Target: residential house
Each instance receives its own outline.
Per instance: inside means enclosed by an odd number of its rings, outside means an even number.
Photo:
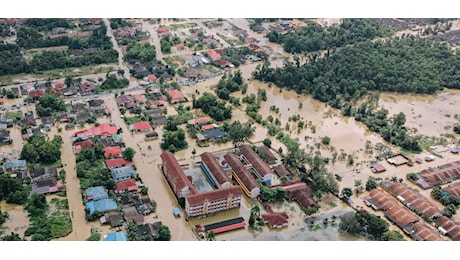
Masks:
[[[183,43],[180,43],[176,45],[176,49],[179,50],[184,50],[185,46]]]
[[[117,97],[116,101],[118,106],[126,106],[126,104],[134,102],[133,101],[133,96],[129,95],[121,95]]]
[[[440,216],[440,217],[434,220],[437,226],[438,226],[438,230],[444,235],[446,235],[452,239],[454,241],[460,241],[460,225],[446,216]]]
[[[220,54],[215,51],[217,50],[211,49],[206,51],[208,52],[207,53],[213,62],[214,62],[221,59],[221,55]]]
[[[232,34],[237,37],[243,38],[248,36],[248,34],[246,30],[233,30]]]
[[[39,89],[35,90],[32,90],[28,92],[28,96],[32,98],[36,98],[43,97],[45,94],[45,90],[43,89]]]
[[[250,174],[236,155],[230,153],[225,155],[224,156],[224,161],[230,166],[232,175],[233,177],[241,187],[248,197],[253,198],[258,197],[260,193],[260,189],[259,185],[252,175]]]
[[[14,160],[10,161],[7,161],[4,163],[4,167],[6,171],[15,171],[26,170],[27,168],[27,164],[26,160]]]
[[[82,95],[86,95],[90,94],[94,91],[95,87],[93,83],[89,82],[85,82],[80,85],[80,92]]]
[[[151,122],[155,125],[162,125],[166,123],[167,121],[167,116],[165,115],[152,115],[151,118]]]
[[[423,170],[417,174],[420,177],[428,183],[430,187],[438,185],[445,184],[451,182],[456,179],[460,178],[460,161],[455,161],[440,166],[437,168],[431,168]]]
[[[219,59],[220,60],[215,60],[214,63],[220,67],[223,68],[233,68],[234,66],[233,64],[225,60]]]
[[[137,132],[145,132],[152,131],[152,128],[149,122],[147,121],[142,121],[133,124],[134,130]]]
[[[124,158],[115,158],[111,159],[108,159],[104,161],[105,164],[107,168],[111,169],[113,168],[117,168],[121,167],[126,166],[129,164]]]
[[[128,179],[116,183],[115,186],[115,193],[119,193],[125,191],[136,191],[138,190],[138,186],[135,179]]]
[[[87,111],[88,109],[89,108],[85,105],[87,104],[81,103],[72,103],[72,112],[78,112]]]
[[[114,168],[110,169],[112,178],[113,178],[115,182],[117,182],[132,178],[136,176],[136,173],[133,167],[131,166],[122,166],[124,167]]]
[[[122,152],[120,146],[113,146],[109,147],[105,147],[103,148],[104,152],[104,157],[107,158],[121,157],[122,156]]]
[[[126,223],[129,223],[133,221],[134,221],[138,222],[136,223],[142,225],[144,222],[144,216],[138,213],[136,207],[132,206],[130,207],[126,207],[122,208],[122,212],[124,217],[126,221]]]
[[[98,109],[105,108],[105,103],[103,99],[92,99],[88,101],[88,103],[90,110],[93,110]]]
[[[155,131],[153,131],[155,130],[151,131],[145,134],[145,140],[159,139],[157,138],[159,138],[159,134]]]
[[[65,190],[65,186],[58,187],[57,183],[57,179],[54,177],[48,176],[44,178],[33,179],[31,186],[31,193],[34,194],[49,194],[57,192],[63,190]]]
[[[41,117],[41,121],[43,125],[54,125],[55,121],[55,120],[54,116],[44,116],[46,117]]]
[[[79,122],[86,122],[90,119],[91,115],[87,112],[78,112],[76,115],[76,121]]]
[[[314,194],[311,188],[307,186],[307,184],[303,182],[299,182],[301,183],[295,183],[280,187],[286,191],[286,197],[288,200],[295,201],[301,206],[304,208],[318,208],[320,207],[318,203],[314,200]]]
[[[79,131],[78,131],[72,136],[77,137],[85,137],[90,138],[96,136],[100,137],[105,136],[111,136],[118,133],[118,128],[115,126],[113,126],[108,123],[104,123],[97,126],[91,127],[91,128]]]
[[[197,55],[192,55],[192,56],[188,61],[189,66],[193,68],[197,67],[198,66],[203,65],[203,61],[201,56]]]
[[[446,193],[451,196],[460,198],[460,182],[456,182],[456,183],[448,185],[447,187],[443,188],[443,192]]]
[[[162,226],[162,222],[155,222],[153,223],[145,223],[141,225],[138,225],[136,235],[139,238],[147,236],[151,238],[152,240],[156,240],[159,239],[160,235],[160,227]]]
[[[441,210],[437,206],[416,190],[411,188],[407,184],[403,183],[389,181],[381,182],[381,186],[386,190],[393,196],[398,199],[401,203],[410,209],[418,214],[421,214],[427,217],[432,218],[436,218],[441,216]]]
[[[38,167],[34,169],[31,175],[31,176],[33,179],[38,178],[44,176],[50,176],[57,177],[57,168],[53,166],[49,167]]]
[[[122,217],[118,211],[107,211],[100,219],[100,223],[103,224],[110,224],[111,227],[116,228],[114,227],[119,227],[123,225],[123,221]]]
[[[105,198],[107,199],[102,199],[95,201],[89,201],[85,203],[85,206],[88,210],[90,215],[96,212],[104,212],[116,210],[118,207],[116,201],[110,198]]]
[[[180,91],[176,89],[171,89],[173,90],[168,90],[167,92],[170,99],[170,103],[173,104],[180,102],[186,101],[185,97],[184,96]]]
[[[86,199],[95,201],[109,198],[108,194],[106,190],[103,186],[98,186],[94,187],[91,187],[86,189],[85,191]]]
[[[94,145],[92,141],[93,140],[88,139],[86,140],[78,141],[73,144],[74,149],[74,153],[77,154],[83,149],[85,149],[92,148]]]
[[[278,165],[273,168],[275,173],[280,177],[284,177],[291,178],[293,177],[292,173],[288,170],[284,164],[279,164],[281,165]]]
[[[196,135],[199,140],[202,141],[212,141],[221,138],[225,136],[225,132],[217,128],[215,128],[199,133]]]
[[[287,213],[285,212],[265,212],[267,213],[262,213],[261,216],[264,222],[268,224],[271,228],[277,228],[279,229],[285,227],[289,225],[289,217]]]

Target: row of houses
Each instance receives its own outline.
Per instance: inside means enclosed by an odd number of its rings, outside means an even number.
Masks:
[[[426,198],[420,193],[416,190],[410,187],[405,183],[386,181],[380,184],[383,188],[404,205],[419,215],[434,219],[441,216],[441,210],[433,203]]]
[[[460,178],[460,159],[459,161],[449,162],[451,163],[444,164],[436,168],[431,168],[425,169],[417,173],[418,179],[415,183],[423,189],[427,189],[435,186],[444,184],[449,183],[455,180]]]
[[[120,146],[109,145],[104,147],[102,151],[104,154],[104,164],[109,171],[111,179],[114,181],[114,187],[112,191],[103,186],[90,187],[84,190],[85,202],[85,208],[89,214],[100,213],[99,222],[102,224],[107,224],[114,228],[118,228],[131,222],[136,220],[137,226],[136,235],[140,237],[149,236],[151,240],[157,240],[160,236],[159,230],[162,222],[146,223],[145,216],[155,211],[154,205],[148,196],[140,197],[139,192],[143,185],[139,178],[133,163],[126,160],[123,156],[122,150]],[[98,138],[103,145],[113,143],[113,137],[118,135],[118,128],[109,124],[102,124],[88,129],[79,131],[74,134],[74,138]],[[74,151],[92,147],[91,139],[87,139],[83,141],[78,141],[74,143]],[[112,234],[104,239],[109,241],[128,240],[123,237],[118,237],[124,232],[110,233]],[[114,139],[121,143],[121,137]]]
[[[58,182],[58,177],[59,179],[57,168],[53,166],[48,167],[37,165],[33,169],[29,170],[28,165],[26,160],[8,160],[3,165],[4,171],[8,173],[10,177],[19,179],[23,183],[30,183],[31,187],[31,194],[50,194],[66,190],[66,185]]]
[[[413,239],[417,241],[445,241],[436,230],[420,221],[419,217],[402,205],[394,198],[381,189],[377,188],[370,191],[369,195],[364,198],[366,204],[376,210],[380,210],[384,212],[384,216],[389,220],[394,223]]]

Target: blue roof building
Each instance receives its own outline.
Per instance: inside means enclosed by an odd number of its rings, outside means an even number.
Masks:
[[[127,235],[123,232],[111,232],[113,233],[108,233],[103,240],[104,241],[128,241]]]
[[[125,167],[113,168],[111,170],[111,175],[115,182],[117,182],[135,177],[136,173],[133,167],[131,166],[123,166]]]
[[[88,200],[92,200],[91,199],[95,201],[108,198],[108,194],[104,187],[102,186],[98,186],[96,187],[91,187],[87,189],[86,189],[85,193]]]
[[[4,166],[6,170],[24,170],[28,167],[27,166],[26,160],[15,160],[13,161],[8,161],[4,163]]]
[[[102,212],[104,212],[112,210],[116,210],[118,207],[116,202],[115,201],[115,200],[108,198],[104,199],[103,199],[95,201],[90,201],[85,203],[86,208],[90,209],[89,210],[89,213],[92,214],[97,211]]]

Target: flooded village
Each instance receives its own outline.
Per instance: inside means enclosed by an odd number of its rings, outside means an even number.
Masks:
[[[51,74],[24,74],[0,77],[3,94],[0,98],[2,181],[24,185],[22,192],[33,195],[27,203],[9,203],[19,199],[19,193],[1,191],[0,210],[7,216],[1,226],[0,237],[29,240],[76,241],[146,241],[364,241],[372,238],[339,230],[343,217],[364,212],[378,216],[387,223],[387,230],[398,232],[402,240],[429,241],[460,241],[460,214],[455,203],[460,199],[460,135],[453,130],[459,123],[460,89],[446,89],[430,94],[380,92],[376,106],[388,110],[389,117],[404,112],[406,129],[421,136],[422,150],[415,154],[388,142],[354,117],[342,115],[342,111],[303,93],[254,78],[254,72],[265,64],[282,69],[287,62],[308,62],[308,55],[287,53],[280,44],[272,42],[266,36],[269,31],[287,35],[313,23],[324,27],[340,25],[341,19],[216,19],[65,19],[71,26],[63,22],[46,30],[37,26],[48,39],[67,37],[81,39],[65,47],[71,57],[83,57],[88,50],[99,54],[102,49],[74,48],[79,44],[88,44],[85,38],[105,34],[116,56],[113,62],[74,69],[55,69]],[[421,33],[432,27],[427,21],[381,19],[380,24],[392,25],[396,32],[429,38],[434,36]],[[307,178],[313,158],[322,158],[325,172],[334,178],[324,180],[335,184],[337,192],[322,192]],[[47,240],[32,209],[41,203],[47,204],[48,217],[54,216]],[[0,19],[0,25],[18,31],[33,24],[24,19]],[[450,47],[455,49],[460,20],[453,19],[444,34],[448,34]],[[290,150],[293,146],[306,156],[303,165],[296,167],[289,163]],[[53,142],[59,143],[59,157],[47,163],[39,162],[51,154]],[[45,47],[27,48],[29,60]],[[454,203],[445,203],[433,194],[449,199]],[[11,42],[15,36],[4,36],[0,40]]]

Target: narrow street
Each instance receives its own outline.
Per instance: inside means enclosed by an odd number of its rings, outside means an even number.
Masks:
[[[130,80],[129,88],[135,87],[137,86],[136,82],[131,80],[131,76],[129,70],[129,68],[124,65],[123,57],[123,53],[120,47],[114,37],[112,29],[110,25],[110,21],[106,18],[103,18],[104,24],[106,25],[107,29],[107,36],[109,36],[114,48],[118,53],[118,64],[119,68],[123,70],[124,72],[123,76],[127,79]]]

